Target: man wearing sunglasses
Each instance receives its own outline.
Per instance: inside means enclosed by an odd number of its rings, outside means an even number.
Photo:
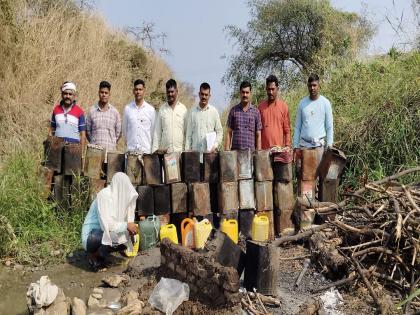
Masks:
[[[76,103],[76,85],[72,82],[66,81],[61,87],[61,93],[62,99],[59,104],[54,107],[51,120],[49,135],[63,138],[65,142],[74,143],[80,143],[83,149],[86,141],[86,128],[84,112]]]

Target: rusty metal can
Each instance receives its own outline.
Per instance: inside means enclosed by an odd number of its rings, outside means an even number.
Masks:
[[[219,154],[220,171],[219,173],[221,182],[234,182],[238,180],[237,154],[237,151],[221,151]]]
[[[307,198],[309,200],[315,200],[315,180],[300,180],[298,183],[298,196]]]
[[[292,163],[274,162],[273,163],[273,176],[275,181],[279,181],[288,182],[292,181],[293,177],[292,172]]]
[[[154,191],[153,190],[154,198],[154,214],[157,215],[169,214],[171,212],[170,189],[169,185],[161,185],[153,187]]]
[[[162,168],[161,164],[160,157],[158,154],[144,154],[143,157],[144,168],[145,182],[148,185],[158,185],[162,184]]]
[[[106,180],[102,179],[99,179],[89,178],[89,193],[90,199],[91,201],[95,200],[97,195],[106,185]]]
[[[61,175],[54,176],[53,196],[58,206],[64,209],[70,209],[71,203],[71,181],[72,177],[71,176]]]
[[[239,211],[239,230],[242,235],[244,235],[246,239],[250,239],[251,237],[252,224],[254,217],[255,213],[254,210],[243,210]]]
[[[154,200],[153,187],[149,186],[138,186],[136,190],[137,190],[138,195],[136,207],[137,214],[140,216],[146,216],[153,215],[154,213]]]
[[[240,180],[239,183],[239,207],[241,210],[244,209],[255,209],[256,205],[255,203],[254,184],[254,180],[252,179],[248,179],[244,180]]]
[[[293,221],[293,209],[287,209],[283,210],[277,210],[274,212],[275,218],[275,226],[276,234],[284,236],[285,235],[289,235],[294,234],[295,230],[295,227]]]
[[[204,216],[211,213],[210,195],[209,184],[201,182],[202,183],[192,183],[189,185],[190,205],[190,211],[196,216]]]
[[[69,143],[65,144],[63,152],[64,156],[63,163],[63,171],[64,175],[80,175],[82,170],[82,148],[80,144],[78,143]]]
[[[238,178],[241,179],[251,179],[253,174],[253,158],[252,151],[249,149],[245,150],[238,150],[237,152],[238,164]]]
[[[171,189],[171,195],[172,213],[184,213],[188,212],[188,189],[187,184],[183,183],[174,183],[170,185]]]
[[[319,166],[319,175],[321,179],[325,179],[334,180],[339,179],[346,164],[347,158],[343,152],[335,148],[330,148],[325,151],[322,157],[321,162]]]
[[[314,180],[316,177],[318,163],[317,160],[317,151],[318,150],[314,149],[305,148],[301,150],[302,154],[301,175],[302,180],[307,181]]]
[[[204,175],[203,181],[205,182],[214,183],[218,183],[219,181],[219,154],[215,152],[211,153],[207,152],[208,153],[203,153]]]
[[[238,187],[238,183],[236,182],[221,182],[219,185],[219,208],[221,212],[225,214],[229,211],[233,210],[237,211],[239,208]]]
[[[173,153],[168,153],[163,156],[164,171],[165,183],[169,184],[172,183],[176,183],[181,182],[181,166],[180,160],[181,154],[178,152],[171,152]]]
[[[120,152],[113,151],[109,151],[108,153],[107,151],[107,183],[110,183],[115,173],[120,172],[124,172],[125,160],[125,154]]]
[[[182,160],[183,176],[184,182],[189,183],[199,182],[201,178],[200,152],[198,151],[186,151],[182,153]]]
[[[255,173],[256,181],[269,181],[273,180],[273,172],[271,164],[271,159],[269,150],[259,150],[254,152],[254,161]]]
[[[257,212],[258,211],[272,211],[273,209],[273,195],[272,182],[270,181],[264,181],[262,182],[255,182],[256,207]]]
[[[143,171],[142,160],[142,155],[136,152],[128,152],[127,151],[125,172],[134,186],[137,186],[142,184]]]
[[[319,184],[319,201],[326,202],[332,202],[336,203],[338,198],[339,179],[330,179],[326,178],[324,179],[320,179]]]
[[[45,166],[57,172],[57,173],[61,173],[62,171],[62,158],[64,145],[65,143],[63,138],[61,138],[53,136],[49,136],[45,142],[45,146],[44,148],[46,161],[45,162]]]
[[[102,175],[103,171],[103,165],[105,157],[105,152],[103,148],[99,146],[95,145],[88,144],[87,147],[85,163],[84,168],[84,175],[90,178],[95,179],[100,179]]]
[[[275,208],[280,210],[287,209],[294,209],[295,199],[293,191],[293,183],[291,182],[286,183],[280,182],[275,182],[274,185],[274,197],[273,195]]]
[[[42,192],[42,196],[45,200],[46,199],[50,196],[52,187],[52,183],[54,175],[54,170],[48,168],[43,166],[40,166],[38,173],[38,181],[40,188]]]

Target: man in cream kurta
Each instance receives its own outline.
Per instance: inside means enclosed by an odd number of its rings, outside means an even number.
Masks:
[[[159,150],[160,153],[173,152],[180,152],[184,149],[184,144],[186,124],[187,108],[177,99],[178,93],[177,84],[175,80],[171,79],[166,82],[166,88],[167,102],[160,106],[158,113],[156,117],[153,141],[152,152]]]
[[[221,143],[223,136],[223,130],[217,109],[209,104],[210,95],[210,85],[207,83],[202,83],[200,86],[199,96],[200,100],[198,105],[191,109],[187,120],[185,150],[190,150],[199,151],[202,153],[207,151],[214,152]],[[216,132],[216,137],[215,142],[208,148],[206,136],[212,132]]]

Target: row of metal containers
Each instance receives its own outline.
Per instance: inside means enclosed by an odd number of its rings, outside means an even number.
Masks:
[[[272,163],[269,151],[260,151],[240,150],[238,151],[223,151],[219,153],[203,153],[202,164],[200,160],[200,153],[196,151],[175,152],[162,155],[152,154],[139,155],[135,153],[128,152],[127,154],[116,152],[107,152],[106,174],[107,182],[111,181],[113,174],[119,171],[125,171],[134,185],[153,185],[169,184],[181,182],[189,183],[200,182],[216,183],[221,182],[235,182],[242,179],[250,179],[255,177],[256,181],[278,180],[283,181],[289,181],[293,178],[291,164]],[[103,162],[105,158],[105,151],[95,147],[88,147],[86,157],[84,174],[91,178],[98,179],[104,176]]]

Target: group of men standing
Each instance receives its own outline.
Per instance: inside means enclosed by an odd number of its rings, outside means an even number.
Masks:
[[[110,102],[111,84],[103,80],[99,85],[99,101],[89,109],[86,119],[83,111],[76,101],[76,85],[71,82],[64,82],[61,88],[62,101],[54,108],[51,121],[50,135],[61,137],[68,142],[80,142],[83,146],[87,139],[89,143],[98,145],[109,151],[116,150],[118,141],[123,134],[126,143],[127,151],[135,151],[147,154],[155,152],[162,153],[192,150],[202,152],[219,150],[223,139],[223,129],[217,109],[209,104],[211,93],[210,85],[205,82],[200,85],[198,105],[188,110],[178,99],[177,81],[171,79],[166,82],[166,102],[160,106],[158,111],[144,99],[146,85],[144,81],[139,79],[134,82],[133,87],[134,100],[125,106],[122,121],[117,109]],[[258,107],[252,105],[252,85],[245,80],[240,86],[240,103],[232,107],[228,115],[227,128],[224,144],[224,150],[238,150],[242,149],[265,150],[277,147],[292,153],[291,129],[288,106],[279,96],[279,83],[276,76],[270,75],[266,80],[267,99],[261,102]],[[322,156],[323,148],[333,145],[333,124],[331,103],[324,96],[320,95],[319,77],[314,74],[308,77],[308,88],[309,94],[300,101],[297,112],[293,143],[293,148],[315,148]]]

